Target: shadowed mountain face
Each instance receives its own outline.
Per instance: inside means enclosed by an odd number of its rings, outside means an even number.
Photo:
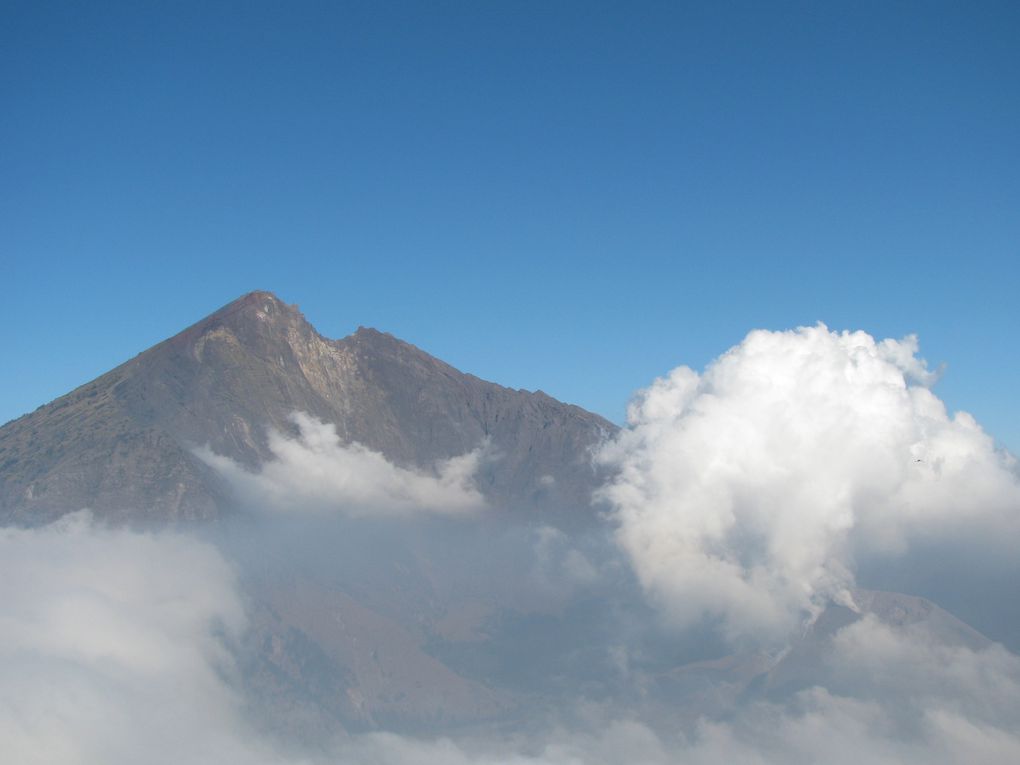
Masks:
[[[475,481],[488,502],[497,509],[525,509],[565,523],[585,518],[597,479],[589,457],[592,447],[616,428],[603,418],[543,394],[505,388],[463,373],[388,334],[365,328],[335,342],[319,335],[298,310],[266,292],[251,293],[86,385],[0,428],[0,519],[32,526],[85,506],[112,520],[160,522],[215,518],[229,509],[231,499],[228,487],[193,451],[203,445],[252,469],[272,456],[267,439],[269,428],[294,433],[290,415],[297,410],[334,425],[343,443],[359,442],[400,466],[424,469],[487,444],[492,457],[479,470]]]

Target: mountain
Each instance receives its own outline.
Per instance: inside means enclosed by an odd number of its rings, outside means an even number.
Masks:
[[[252,470],[272,456],[266,436],[271,428],[293,433],[292,412],[301,411],[334,425],[343,442],[363,444],[399,466],[424,469],[487,444],[494,455],[476,475],[479,490],[493,507],[509,510],[524,508],[566,521],[585,516],[597,477],[589,459],[591,448],[617,428],[605,419],[542,393],[505,388],[464,373],[389,334],[365,327],[338,341],[322,337],[297,309],[268,292],[252,291],[180,333],[66,395],[0,428],[0,521],[32,526],[86,506],[108,520],[163,523],[218,518],[231,511],[231,494],[222,479],[194,453],[204,445]]]

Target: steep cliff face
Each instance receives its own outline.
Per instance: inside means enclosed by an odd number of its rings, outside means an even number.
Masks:
[[[252,292],[82,387],[0,428],[0,519],[33,525],[86,506],[106,518],[161,522],[213,518],[230,509],[228,488],[192,450],[204,445],[253,469],[269,456],[267,430],[293,431],[290,414],[299,410],[334,425],[343,442],[360,442],[401,466],[426,468],[441,460],[468,452],[487,440],[494,455],[477,477],[479,488],[494,507],[576,519],[588,511],[590,493],[597,480],[589,458],[591,448],[616,427],[598,416],[538,393],[508,389],[463,373],[388,334],[364,328],[341,340],[324,339],[296,309],[267,292]]]

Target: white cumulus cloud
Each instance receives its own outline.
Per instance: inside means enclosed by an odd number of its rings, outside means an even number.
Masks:
[[[611,505],[619,539],[647,591],[679,625],[691,625],[707,615],[720,619],[730,636],[780,639],[830,599],[849,603],[856,553],[899,555],[919,538],[978,539],[991,549],[1020,541],[1020,489],[1012,456],[1000,451],[972,417],[962,411],[952,415],[928,387],[934,378],[919,355],[916,337],[877,341],[865,332],[835,332],[819,325],[785,332],[754,331],[700,374],[686,367],[677,368],[637,396],[628,413],[629,427],[601,451],[600,459],[616,469],[616,478],[599,493]]]

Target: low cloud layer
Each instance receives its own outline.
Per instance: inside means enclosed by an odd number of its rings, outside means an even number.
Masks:
[[[1020,659],[999,646],[926,629],[923,623],[891,625],[869,615],[839,630],[805,654],[814,664],[803,689],[775,698],[767,692],[720,717],[705,717],[687,732],[642,718],[640,710],[605,698],[593,703],[580,687],[560,705],[565,723],[542,732],[443,734],[415,737],[380,731],[312,741],[268,738],[248,717],[233,655],[248,624],[234,567],[211,545],[176,532],[142,533],[98,527],[83,513],[45,528],[0,530],[0,677],[0,761],[60,765],[175,763],[306,765],[620,765],[637,762],[656,765],[859,763],[1003,763],[1020,759]],[[542,544],[552,548],[563,541],[545,532]]]
[[[480,510],[486,503],[472,480],[484,456],[484,447],[440,463],[432,473],[402,468],[390,463],[383,455],[357,443],[343,444],[333,424],[322,422],[304,413],[296,412],[290,417],[300,432],[294,439],[274,430],[269,433],[269,447],[275,457],[261,466],[258,472],[248,471],[228,457],[216,454],[206,447],[197,451],[199,456],[227,479],[241,499],[255,506],[286,512],[334,513],[350,517],[387,517],[421,514],[461,515]]]
[[[385,763],[389,765],[422,764],[487,765],[492,762],[549,765],[644,763],[651,765],[809,765],[820,762],[851,765],[862,763],[973,763],[995,765],[1020,759],[1020,658],[995,645],[978,650],[942,641],[927,631],[885,625],[870,615],[836,633],[822,650],[823,658],[814,678],[818,682],[783,701],[758,701],[739,708],[724,721],[703,719],[691,735],[658,731],[634,718],[601,718],[595,711],[580,730],[557,729],[540,741],[421,741],[384,734],[360,737],[348,743],[341,761]]]
[[[786,332],[754,331],[700,374],[681,366],[640,394],[629,409],[629,427],[601,452],[601,459],[617,470],[617,477],[600,495],[611,504],[619,539],[647,591],[677,624],[688,627],[707,617],[719,619],[730,637],[782,640],[830,600],[849,604],[857,555],[903,555],[915,542],[949,538],[990,552],[1006,550],[1020,541],[1020,490],[1013,458],[999,450],[971,416],[961,411],[951,416],[928,387],[934,378],[919,355],[916,338],[877,341],[864,332],[833,332],[820,325]]]
[[[270,762],[264,749],[248,742],[238,699],[229,681],[234,671],[229,646],[245,627],[245,615],[231,568],[213,547],[174,533],[145,534],[94,527],[87,513],[76,513],[51,526],[35,530],[0,529],[0,726],[0,761],[7,763],[81,764]]]
[[[892,627],[869,615],[837,632],[823,653],[824,659],[811,678],[813,684],[784,703],[759,702],[741,710],[733,722],[702,724],[696,750],[708,762],[753,763],[926,763],[1000,763],[1016,761],[1020,754],[1020,659],[997,645],[977,649],[946,641],[920,627]]]

